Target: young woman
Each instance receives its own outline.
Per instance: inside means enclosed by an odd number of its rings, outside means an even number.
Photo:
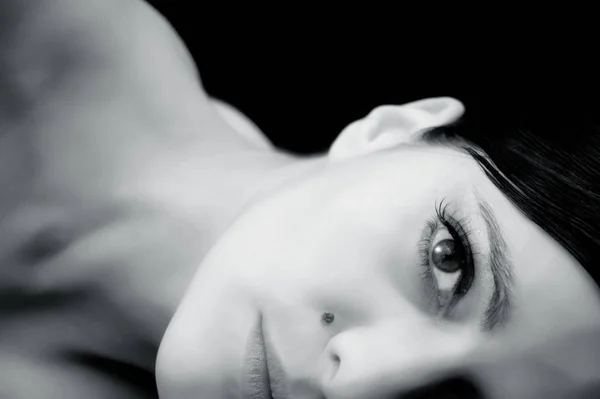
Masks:
[[[165,398],[357,398],[398,397],[459,374],[489,397],[550,397],[550,392],[570,392],[593,383],[599,367],[594,353],[600,316],[599,290],[585,269],[592,270],[597,246],[598,174],[596,132],[556,143],[540,141],[541,129],[502,136],[466,125],[430,130],[460,120],[465,108],[453,98],[426,99],[399,106],[382,106],[345,128],[326,155],[303,158],[277,151],[249,120],[229,106],[206,97],[187,50],[163,17],[138,0],[44,0],[1,3],[1,64],[0,229],[0,396],[15,398],[143,398],[157,396],[153,374],[159,345],[163,341],[156,366],[160,395]],[[585,347],[547,360],[548,367],[537,374],[547,343],[561,350],[561,338]],[[561,366],[571,374],[547,374]],[[532,352],[523,362],[514,357]]]

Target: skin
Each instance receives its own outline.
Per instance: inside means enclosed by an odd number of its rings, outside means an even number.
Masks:
[[[329,154],[303,159],[276,151],[245,116],[206,96],[186,48],[165,20],[143,2],[107,0],[41,0],[37,3],[1,5],[0,14],[13,23],[0,23],[3,46],[1,76],[8,88],[0,96],[3,144],[0,148],[0,259],[0,324],[0,396],[15,398],[137,398],[154,396],[152,373],[156,369],[161,398],[239,397],[248,340],[261,315],[271,355],[278,357],[285,374],[277,388],[298,398],[387,397],[475,360],[498,355],[498,350],[587,329],[600,325],[600,302],[595,285],[566,251],[520,213],[487,179],[472,159],[455,149],[423,143],[418,132],[424,127],[447,123],[462,113],[452,99],[380,110],[344,130]],[[423,228],[434,215],[436,201],[446,197],[458,215],[469,215],[479,253],[490,249],[474,191],[495,211],[514,265],[514,305],[510,320],[499,331],[481,332],[480,315],[491,292],[489,264],[478,262],[475,282],[451,319],[437,319],[431,310],[432,292],[421,277],[417,248]],[[320,321],[323,311],[335,314],[335,322],[327,326]],[[124,381],[106,372],[124,366]],[[422,105],[446,104],[449,114]],[[92,368],[90,356],[110,361]],[[134,373],[145,375],[147,380],[133,383]]]
[[[264,149],[231,127],[202,89],[190,57],[170,25],[142,1],[51,1],[2,3],[0,31],[2,46],[0,77],[5,88],[0,95],[2,136],[0,151],[0,259],[0,325],[0,396],[15,398],[148,398],[156,395],[154,371],[159,342],[197,266],[211,246],[267,175],[283,158],[276,154],[267,156]],[[95,368],[87,360],[96,356],[107,360]],[[126,378],[122,382],[114,370]]]
[[[319,397],[324,392],[328,398],[388,397],[414,382],[456,365],[483,346],[514,339],[522,342],[597,324],[600,318],[597,290],[567,252],[519,212],[489,181],[472,160],[451,149],[416,145],[356,161],[324,167],[306,179],[287,188],[244,213],[203,261],[164,339],[159,360],[163,381],[160,391],[170,398],[193,398],[193,392],[210,393],[210,397],[228,397],[227,390],[239,377],[246,341],[260,312],[264,321],[264,331],[286,374],[283,390],[292,397]],[[439,323],[427,309],[427,291],[420,276],[416,251],[422,227],[432,215],[437,198],[446,197],[460,215],[470,215],[474,239],[483,254],[488,251],[487,236],[472,192],[474,186],[500,217],[498,221],[514,263],[514,308],[510,320],[496,333],[480,331],[481,306],[490,296],[489,265],[482,261],[472,290],[458,306],[456,317]],[[319,320],[323,312],[335,313],[335,324],[324,327]]]

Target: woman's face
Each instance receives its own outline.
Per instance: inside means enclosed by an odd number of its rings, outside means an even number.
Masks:
[[[267,398],[270,389],[274,398],[373,398],[390,396],[459,363],[480,348],[504,342],[527,342],[600,322],[600,302],[593,282],[571,256],[546,233],[520,213],[487,178],[472,158],[452,148],[419,143],[331,165],[314,174],[290,185],[253,207],[240,217],[201,265],[162,343],[158,365],[159,387],[165,398]],[[324,312],[334,315],[333,319],[322,320]]]

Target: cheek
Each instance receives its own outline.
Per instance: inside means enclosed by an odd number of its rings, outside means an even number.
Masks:
[[[364,235],[346,231],[346,239],[342,241],[338,233],[334,242],[330,240],[326,249],[311,251],[309,246],[307,251],[299,256],[289,256],[289,262],[265,281],[265,292],[269,292],[273,301],[281,306],[291,306],[296,303],[306,304],[309,308],[336,313],[336,324],[342,320],[352,325],[361,324],[371,320],[402,313],[406,306],[426,310],[428,302],[414,254],[414,246],[400,244],[392,247],[381,240],[375,240],[375,243],[366,243]]]
[[[421,275],[423,271],[417,247],[421,233],[420,224],[405,218],[406,223],[383,223],[375,225],[360,218],[354,217],[334,221],[327,227],[316,228],[309,235],[297,235],[291,241],[288,236],[280,241],[273,256],[280,259],[267,274],[263,286],[263,292],[276,302],[282,304],[305,303],[311,307],[343,313],[353,322],[402,312],[403,306],[411,306],[425,312],[429,310],[430,298]]]

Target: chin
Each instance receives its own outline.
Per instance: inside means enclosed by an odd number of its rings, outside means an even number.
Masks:
[[[240,397],[248,383],[246,375],[256,369],[249,358],[249,345],[257,345],[252,343],[261,319],[259,311],[255,307],[250,305],[251,301],[240,295],[225,295],[224,297],[204,298],[204,301],[184,301],[173,318],[164,336],[159,349],[156,365],[156,377],[161,399],[186,399],[200,397],[215,399],[226,399]],[[245,395],[241,397],[257,397]]]

